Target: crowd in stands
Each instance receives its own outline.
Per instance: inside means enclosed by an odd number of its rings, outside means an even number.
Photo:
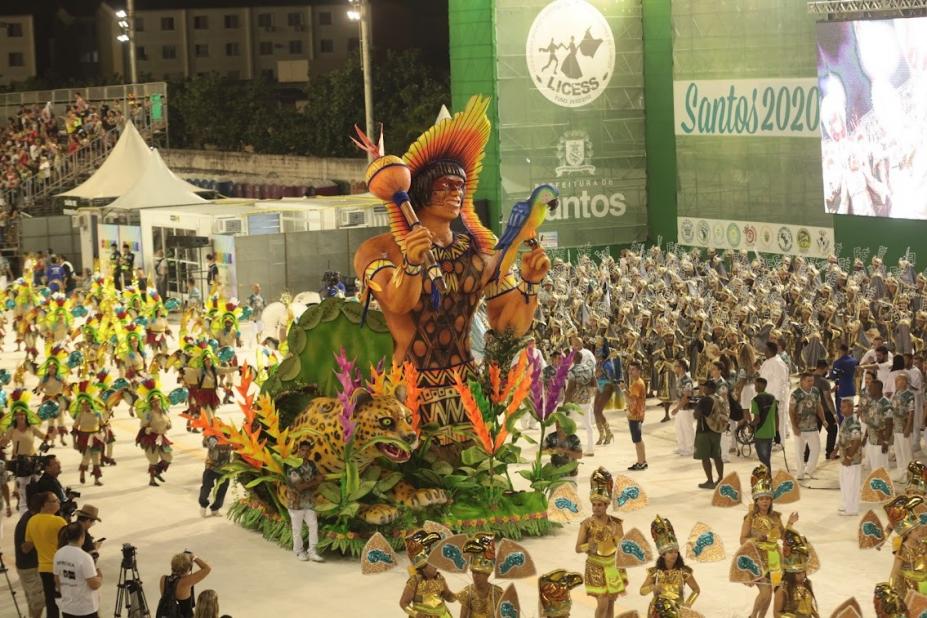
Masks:
[[[0,127],[0,191],[16,190],[33,177],[45,182],[68,171],[67,155],[74,153],[87,146],[99,136],[114,143],[119,135],[111,129],[120,128],[126,123],[125,109],[136,124],[146,113],[146,102],[136,100],[131,94],[124,107],[122,100],[89,103],[78,93],[73,102],[67,106],[63,114],[57,114],[51,104],[42,105],[24,105]]]

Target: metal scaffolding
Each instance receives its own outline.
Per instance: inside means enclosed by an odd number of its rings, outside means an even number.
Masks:
[[[807,5],[808,12],[813,15],[820,15],[835,18],[844,18],[852,16],[866,17],[909,16],[923,15],[927,8],[927,0],[808,0]]]

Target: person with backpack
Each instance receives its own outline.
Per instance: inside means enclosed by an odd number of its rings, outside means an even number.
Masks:
[[[701,396],[696,405],[694,416],[697,422],[693,458],[701,461],[707,480],[697,486],[704,489],[714,489],[724,476],[724,463],[722,459],[721,438],[721,433],[726,430],[729,420],[726,409],[722,408],[720,401],[716,394],[717,386],[715,382],[708,380],[701,384]],[[712,461],[717,472],[717,482],[712,478]]]
[[[171,561],[171,574],[162,576],[160,582],[161,597],[157,607],[155,618],[194,618],[194,586],[204,580],[211,573],[211,566],[188,550],[174,556]],[[199,567],[197,571],[193,572],[194,565]]]
[[[756,393],[751,402],[752,423],[754,431],[754,445],[759,461],[771,470],[771,458],[772,444],[775,438],[778,423],[777,400],[772,394],[766,392],[767,379],[757,376],[754,381]]]

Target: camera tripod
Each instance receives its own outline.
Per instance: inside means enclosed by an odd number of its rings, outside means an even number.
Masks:
[[[3,573],[7,583],[13,601],[13,605],[16,611],[17,618],[24,618],[19,607],[16,597],[17,592],[13,587],[8,574],[8,570],[3,561],[3,555],[0,551],[0,573]]]
[[[126,609],[128,618],[150,618],[150,612],[139,575],[134,556],[131,561],[123,560],[121,565],[119,578],[117,586],[117,595],[114,616],[118,617],[122,616],[122,608]]]

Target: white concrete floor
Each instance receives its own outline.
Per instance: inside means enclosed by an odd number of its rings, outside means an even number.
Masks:
[[[293,554],[222,518],[200,519],[197,499],[204,458],[199,435],[185,433],[183,419],[176,418],[170,437],[175,443],[175,459],[161,488],[148,487],[147,462],[133,442],[138,423],[122,408],[115,422],[117,466],[104,468],[103,487],[78,484],[78,454],[71,448],[56,447],[54,451],[63,461],[62,483],[84,492],[80,502],[99,506],[102,520],[93,530],[96,537],[107,537],[99,562],[105,579],[100,616],[113,615],[122,543],[131,543],[138,548],[138,564],[150,606],[157,605],[159,576],[168,572],[171,556],[188,548],[212,565],[213,572],[198,589],[214,588],[219,594],[221,612],[237,617],[346,616],[369,618],[403,615],[397,604],[406,576],[403,568],[375,576],[361,576],[359,562],[328,556],[325,564],[297,562]],[[649,538],[649,527],[655,513],[670,518],[682,545],[696,522],[707,522],[720,534],[729,557],[737,549],[739,532],[746,507],[723,509],[710,506],[711,492],[696,487],[704,478],[699,462],[676,456],[672,423],[659,423],[663,411],[651,405],[644,428],[650,469],[642,472],[624,472],[634,457],[623,413],[608,414],[616,434],[614,444],[597,448],[595,457],[583,460],[578,480],[580,496],[587,498],[589,472],[601,464],[615,473],[635,474],[651,500],[646,508],[623,516],[626,531],[636,526]],[[874,616],[870,600],[875,582],[887,580],[892,558],[889,550],[863,552],[857,548],[857,518],[838,516],[837,464],[828,462],[819,467],[817,485],[833,489],[803,489],[800,502],[784,506],[785,515],[796,509],[801,515],[797,528],[811,540],[821,558],[822,569],[812,578],[822,616],[828,616],[836,605],[855,594],[867,616]],[[746,617],[751,609],[756,590],[728,582],[729,560],[712,564],[691,564],[703,592],[694,607],[708,618]],[[584,557],[573,552],[578,525],[574,523],[545,538],[525,540],[540,573],[560,567],[583,572]],[[649,598],[637,594],[645,573],[642,569],[631,570],[629,594],[619,600],[620,609],[646,610]],[[1,547],[14,588],[19,589],[13,562],[12,535],[16,519],[4,519]],[[525,616],[538,616],[535,579],[516,581]],[[573,591],[574,618],[593,617],[595,605],[580,588]],[[725,468],[739,472],[745,493],[749,496],[749,475],[756,462],[737,458]],[[15,616],[6,582],[0,577],[0,618]],[[7,351],[0,354],[0,366],[11,370],[23,355]],[[451,588],[460,590],[468,581],[463,575],[447,575]],[[241,416],[234,405],[222,407],[220,415],[231,420]],[[233,487],[226,501],[230,504],[242,491]],[[774,453],[774,467],[783,465],[782,453]],[[21,591],[17,596],[23,610],[26,602]],[[164,388],[173,388],[173,378],[166,379]],[[884,521],[884,513],[878,505],[872,505]],[[787,451],[790,462],[794,459],[790,443]],[[15,349],[8,338],[5,350]]]

